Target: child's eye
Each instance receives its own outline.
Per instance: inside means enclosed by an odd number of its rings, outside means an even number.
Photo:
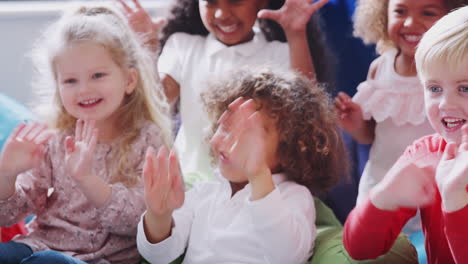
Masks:
[[[468,93],[468,86],[463,86],[459,88],[460,92],[467,93]]]
[[[437,93],[442,92],[442,88],[438,86],[432,86],[428,87],[428,90],[433,93]]]
[[[436,13],[432,11],[423,11],[423,15],[425,16],[429,16],[434,17],[432,16],[437,16],[437,13]]]
[[[395,13],[399,15],[404,15],[405,14],[405,10],[403,9],[395,9],[394,12]]]
[[[97,73],[93,74],[92,78],[94,79],[98,79],[103,77],[107,74],[101,73]]]
[[[65,84],[72,84],[77,83],[77,80],[72,78],[68,79],[66,79],[62,82]]]

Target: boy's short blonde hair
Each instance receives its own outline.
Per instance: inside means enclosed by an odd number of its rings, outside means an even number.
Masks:
[[[451,70],[468,66],[468,6],[465,6],[448,14],[435,23],[434,26],[425,33],[418,46],[415,56],[416,65],[419,76],[425,76],[430,66],[439,63],[447,66]]]

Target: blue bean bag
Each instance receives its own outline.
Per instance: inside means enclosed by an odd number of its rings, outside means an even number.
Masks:
[[[30,110],[24,106],[13,99],[5,95],[0,93],[0,150],[2,149],[3,145],[13,129],[15,128],[18,123],[22,121],[34,119],[34,117]]]

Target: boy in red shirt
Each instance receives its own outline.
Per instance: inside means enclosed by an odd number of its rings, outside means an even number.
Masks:
[[[372,189],[367,200],[352,211],[345,224],[343,239],[344,245],[350,256],[355,259],[373,259],[384,254],[390,249],[405,223],[420,209],[426,249],[429,264],[444,263],[467,263],[468,257],[468,179],[468,32],[468,6],[459,9],[442,18],[426,33],[420,42],[415,57],[417,70],[424,87],[425,105],[426,114],[432,126],[437,133],[417,140],[404,153],[381,182]]]

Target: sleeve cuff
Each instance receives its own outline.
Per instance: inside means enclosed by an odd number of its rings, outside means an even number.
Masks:
[[[146,234],[144,230],[144,216],[146,215],[146,211],[141,217],[138,224],[137,235],[137,239],[138,249],[142,256],[149,261],[156,259],[163,259],[167,258],[169,252],[173,251],[175,240],[173,234],[175,228],[172,228],[170,236],[164,240],[158,243],[152,243],[148,241]]]

